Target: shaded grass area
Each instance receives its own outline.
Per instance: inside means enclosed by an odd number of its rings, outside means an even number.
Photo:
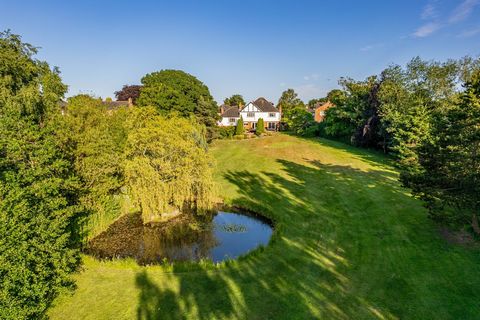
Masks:
[[[66,293],[58,300],[49,315],[54,319],[308,319],[316,318],[335,319],[477,319],[480,311],[480,256],[477,250],[451,245],[442,240],[435,225],[431,223],[420,203],[410,197],[397,181],[398,176],[387,158],[338,143],[320,139],[300,139],[285,135],[240,141],[218,141],[212,149],[218,163],[215,179],[227,204],[238,205],[261,212],[275,220],[276,229],[270,245],[238,260],[215,266],[211,264],[140,267],[131,261],[98,262],[86,256],[84,269],[75,276],[78,287],[74,293]]]

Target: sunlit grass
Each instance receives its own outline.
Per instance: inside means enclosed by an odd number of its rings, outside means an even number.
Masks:
[[[64,294],[49,313],[52,319],[308,319],[316,318],[335,319],[476,319],[480,313],[480,255],[473,249],[448,245],[438,234],[437,228],[428,218],[420,203],[397,183],[398,174],[393,168],[389,159],[380,155],[326,140],[302,139],[280,134],[276,136],[237,141],[217,141],[211,149],[217,161],[215,177],[222,197],[228,205],[239,205],[262,213],[275,221],[275,231],[269,246],[260,248],[248,255],[216,265],[208,261],[140,267],[132,260],[98,261],[86,256],[83,269],[76,275],[77,289],[73,294]]]

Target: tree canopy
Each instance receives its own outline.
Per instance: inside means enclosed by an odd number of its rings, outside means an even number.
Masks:
[[[414,194],[425,201],[430,212],[433,217],[447,222],[464,223],[469,222],[476,233],[480,235],[480,229],[478,223],[478,215],[480,211],[480,78],[480,68],[465,85],[466,90],[461,95],[458,102],[454,104],[445,112],[441,110],[436,110],[434,116],[435,120],[432,124],[431,138],[417,148],[417,152],[419,160],[419,169],[415,171],[410,170],[403,173],[402,180],[406,185],[412,188]]]
[[[140,90],[141,92],[142,86],[140,85],[124,85],[121,90],[117,91],[114,93],[116,97],[117,101],[126,101],[130,99],[132,99],[132,103],[135,104],[140,95]]]
[[[201,213],[210,209],[213,202],[212,160],[208,154],[205,135],[201,128],[191,120],[177,117],[166,118],[157,114],[153,108],[143,108],[135,111],[133,115],[129,120],[130,128],[125,151],[125,173],[128,186],[134,200],[140,207],[145,222],[161,219],[177,212],[192,211],[196,213]]]
[[[242,95],[238,94],[235,94],[230,97],[224,99],[224,104],[230,106],[245,106],[245,104],[246,104]]]
[[[32,46],[22,42],[20,37],[4,31],[0,35],[0,118],[0,236],[0,319],[25,319],[42,318],[61,288],[71,283],[69,275],[79,264],[78,238],[75,226],[81,209],[78,205],[78,193],[79,185],[65,146],[57,135],[55,118],[60,115],[58,104],[66,91],[66,86],[62,83],[57,69],[51,69],[46,62],[35,60],[36,49]]]
[[[292,126],[294,118],[298,116],[301,112],[300,110],[306,111],[306,107],[302,100],[298,98],[298,94],[292,89],[288,89],[284,91],[279,99],[277,106],[282,112],[282,120],[290,129]]]
[[[195,77],[189,74],[179,70],[164,70],[145,75],[141,81],[143,85],[139,98],[137,102],[139,106],[153,106],[163,115],[173,114],[184,117],[194,116],[198,122],[209,127],[214,127],[218,118],[218,110],[217,105],[210,93],[208,87]]]

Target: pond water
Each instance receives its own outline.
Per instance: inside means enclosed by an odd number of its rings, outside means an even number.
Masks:
[[[197,261],[201,259],[209,259],[216,263],[228,259],[233,259],[254,249],[261,245],[267,245],[273,232],[271,225],[266,220],[249,214],[219,211],[214,216],[206,217],[201,220],[183,219],[161,224],[148,224],[144,225],[140,215],[125,215],[112,224],[107,230],[91,240],[86,247],[86,253],[100,259],[106,259],[132,257],[141,265],[152,264],[157,264],[165,260],[172,261]]]

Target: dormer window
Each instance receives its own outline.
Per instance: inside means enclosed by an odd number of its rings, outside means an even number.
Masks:
[[[254,117],[255,116],[254,112],[247,112],[247,117]]]
[[[269,117],[274,117],[277,115],[274,113],[269,113]]]

